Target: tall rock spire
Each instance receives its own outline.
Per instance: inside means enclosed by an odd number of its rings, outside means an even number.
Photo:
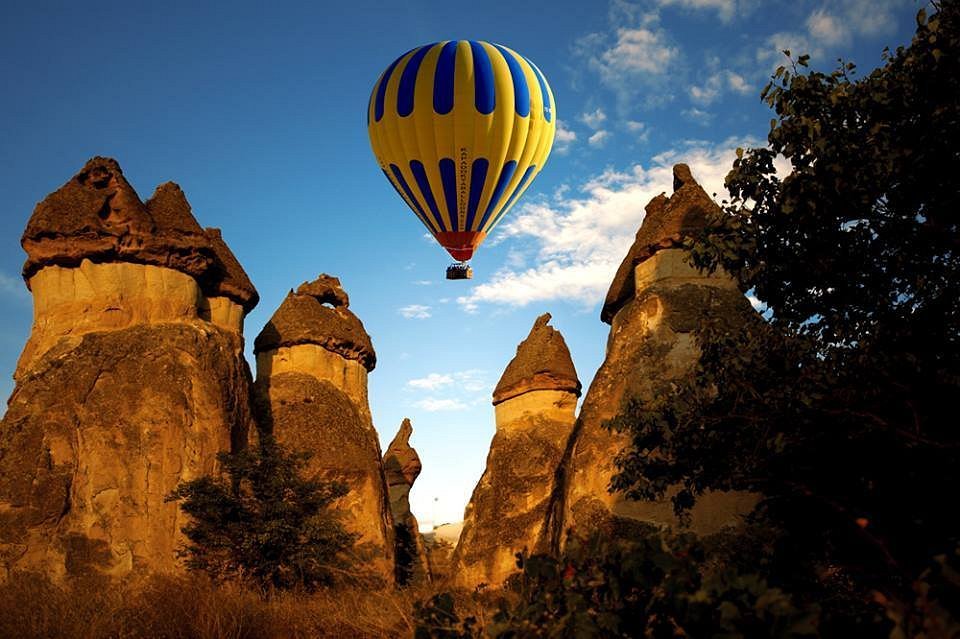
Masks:
[[[422,468],[420,459],[415,449],[410,446],[409,441],[413,431],[411,421],[405,417],[396,435],[389,445],[383,456],[384,471],[389,493],[390,506],[395,526],[398,582],[402,584],[419,583],[429,580],[430,574],[425,547],[419,531],[419,524],[410,507],[409,493]]]
[[[322,274],[314,281],[305,283],[289,293],[255,341],[254,350],[257,360],[255,399],[258,425],[262,435],[269,435],[294,449],[312,453],[307,470],[320,479],[344,481],[350,492],[338,501],[347,528],[359,536],[359,547],[369,558],[372,569],[386,580],[393,582],[395,576],[393,522],[389,506],[378,437],[371,418],[367,395],[367,376],[377,362],[371,340],[362,323],[349,309],[349,299],[337,278]]]
[[[38,204],[21,239],[28,256],[23,272],[34,301],[34,323],[15,375],[17,384],[0,427],[0,554],[8,569],[37,570],[57,579],[86,572],[115,575],[177,569],[183,514],[164,498],[179,482],[214,472],[217,452],[245,446],[249,424],[249,371],[243,357],[242,318],[256,303],[256,291],[234,258],[229,277],[216,271],[222,255],[232,255],[224,243],[214,247],[195,219],[180,188],[168,182],[144,205],[113,159],[93,158],[67,183]],[[218,302],[216,287],[230,278],[243,282],[240,301]],[[232,323],[210,312],[211,306],[235,305]]]
[[[611,328],[606,357],[589,388],[559,470],[543,544],[555,551],[562,545],[567,529],[581,536],[601,528],[612,534],[625,534],[638,524],[675,525],[671,500],[656,502],[634,501],[607,489],[615,472],[614,458],[629,444],[628,436],[605,429],[604,423],[618,414],[623,403],[629,398],[649,399],[670,391],[671,382],[694,367],[698,359],[697,334],[700,322],[709,315],[735,326],[757,318],[733,280],[723,272],[704,274],[687,263],[683,240],[704,227],[710,214],[719,208],[694,179],[686,164],[674,166],[674,194],[669,198],[661,193],[647,205],[647,214],[611,286],[600,316]],[[692,514],[692,528],[704,534],[736,522],[739,516],[754,506],[752,495],[723,493],[709,495],[699,501]]]
[[[527,338],[521,342],[493,394],[496,422],[496,432],[490,447],[485,470],[466,509],[463,529],[454,555],[455,575],[458,584],[472,588],[482,583],[498,586],[516,569],[515,553],[525,550],[534,551],[536,540],[542,536],[555,474],[575,420],[575,410],[581,387],[569,351],[561,334],[548,324],[552,316],[544,314],[536,320]]]

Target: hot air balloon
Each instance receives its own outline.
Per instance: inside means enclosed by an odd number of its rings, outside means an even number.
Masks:
[[[552,147],[556,128],[555,100],[543,74],[531,61],[505,46],[484,41],[442,41],[412,49],[389,65],[374,86],[368,106],[368,131],[373,151],[385,176],[438,243],[458,262],[447,269],[447,279],[468,279],[473,273],[466,263],[490,232],[509,211],[542,168]]]

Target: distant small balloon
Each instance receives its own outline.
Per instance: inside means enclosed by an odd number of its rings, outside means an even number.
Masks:
[[[532,62],[507,47],[484,41],[442,41],[413,49],[398,58],[384,72],[375,85],[368,106],[368,130],[372,149],[385,176],[427,229],[456,261],[468,261],[482,241],[509,211],[542,168],[552,147],[556,129],[555,101],[545,77]]]

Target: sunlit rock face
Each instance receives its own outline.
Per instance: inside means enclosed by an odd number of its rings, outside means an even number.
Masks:
[[[348,308],[349,301],[337,278],[322,275],[316,280],[302,285],[287,296],[255,341],[254,351],[257,359],[257,377],[254,394],[258,426],[262,435],[271,435],[291,448],[312,453],[307,472],[320,479],[343,481],[350,492],[338,501],[347,529],[359,535],[358,546],[365,562],[386,580],[392,582],[395,577],[393,522],[390,511],[378,437],[373,425],[367,398],[367,375],[376,365],[376,357],[370,338],[359,319]]]
[[[430,572],[425,544],[419,532],[419,524],[410,507],[409,493],[422,468],[419,456],[414,448],[408,443],[413,431],[411,421],[405,417],[396,435],[389,445],[383,456],[383,464],[389,495],[390,508],[395,528],[397,567],[398,582],[405,585],[425,582],[430,580]]]
[[[179,483],[215,471],[216,453],[245,445],[251,418],[249,407],[250,374],[242,354],[242,316],[256,304],[257,292],[221,238],[216,247],[196,221],[181,190],[172,183],[162,185],[144,205],[113,160],[95,157],[72,179],[37,205],[21,241],[28,255],[23,274],[34,298],[34,323],[15,375],[17,384],[0,427],[0,557],[6,570],[36,570],[57,578],[89,572],[120,576],[132,572],[177,570],[183,518],[176,505],[163,500]]]
[[[506,369],[494,392],[496,431],[490,447],[485,470],[467,506],[463,528],[454,557],[456,581],[460,584],[471,588],[483,583],[497,587],[516,570],[516,553],[526,550],[534,551],[536,540],[542,536],[555,475],[573,426],[580,385],[569,351],[561,334],[549,325],[550,315],[546,314],[537,319],[529,335],[518,347],[516,355]]]
[[[610,480],[617,471],[613,459],[628,443],[627,436],[605,429],[602,424],[617,415],[627,397],[650,398],[669,391],[670,382],[690,370],[700,356],[695,338],[700,321],[708,314],[734,324],[756,320],[756,315],[732,279],[724,273],[705,274],[685,263],[684,238],[704,226],[707,216],[718,207],[693,178],[686,164],[674,166],[674,192],[670,199],[660,194],[647,205],[645,218],[634,243],[616,275],[600,317],[611,325],[605,358],[586,395],[557,477],[544,544],[556,552],[563,544],[567,531],[586,536],[598,529],[612,536],[630,535],[638,523],[671,526],[678,524],[669,499],[657,502],[627,500],[621,493],[609,493]],[[755,497],[745,493],[715,493],[702,496],[692,514],[692,530],[708,534],[735,523],[753,508]]]

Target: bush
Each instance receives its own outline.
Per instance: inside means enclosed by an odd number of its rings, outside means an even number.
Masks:
[[[217,581],[233,579],[250,580],[266,589],[313,588],[332,583],[336,577],[357,577],[363,572],[354,568],[348,555],[357,537],[345,530],[332,506],[333,501],[347,493],[345,484],[304,479],[301,474],[309,454],[289,452],[274,441],[266,440],[259,448],[235,453],[222,453],[218,456],[226,477],[204,477],[180,484],[166,499],[178,502],[191,521],[182,529],[189,542],[182,551],[189,569],[202,571]]]

